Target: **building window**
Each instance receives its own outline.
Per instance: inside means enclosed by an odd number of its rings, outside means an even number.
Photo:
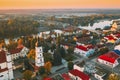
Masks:
[[[42,62],[42,59],[40,59],[40,62]]]
[[[41,48],[40,51],[41,53]]]

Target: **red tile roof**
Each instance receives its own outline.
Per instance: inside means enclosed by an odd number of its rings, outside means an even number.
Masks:
[[[90,78],[88,75],[76,69],[72,70],[71,70],[68,72],[72,74],[72,75],[80,77],[82,80],[89,80]]]
[[[110,35],[105,37],[106,38],[109,40],[116,40],[113,36]]]
[[[6,59],[6,55],[5,51],[1,50],[3,51],[0,51],[0,63],[3,63],[7,61]]]
[[[69,76],[68,75],[64,73],[63,75],[62,73],[62,77],[65,79],[63,80],[71,80]]]
[[[114,52],[110,51],[112,52],[109,52],[98,57],[100,59],[107,61],[111,63],[114,63],[120,56],[119,56]]]
[[[0,73],[8,70],[8,68],[1,69],[0,67]]]
[[[11,50],[10,53],[13,54],[19,53],[23,48],[18,48]]]
[[[120,32],[119,34],[115,34],[116,37],[119,38],[120,38]]]
[[[77,28],[73,26],[68,26],[68,27],[63,29],[63,31],[68,32],[74,32],[72,31],[77,30]]]
[[[48,78],[44,78],[43,80],[52,80],[52,78],[46,77]]]
[[[24,48],[24,45],[20,44],[22,45],[18,45],[17,48]]]
[[[78,45],[75,47],[84,51],[88,51],[88,50],[85,46],[79,45]]]
[[[89,49],[93,49],[95,47],[92,45],[87,45],[88,50]]]

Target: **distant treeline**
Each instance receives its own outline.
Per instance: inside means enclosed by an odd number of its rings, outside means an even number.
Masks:
[[[72,18],[55,18],[55,16],[53,16],[49,19],[62,22],[67,23],[71,24],[69,25],[77,26],[81,25],[82,26],[88,26],[90,23],[91,26],[96,22],[99,20],[105,20],[105,19],[109,20],[116,19],[120,19],[120,14],[101,14],[99,15],[84,16],[81,17],[77,16],[72,16]]]
[[[39,23],[35,21],[31,20],[26,20],[22,19],[24,20],[14,19],[10,19],[8,20],[0,20],[0,39],[8,38],[12,38],[20,36],[24,36],[32,34],[38,33],[38,29]]]
[[[51,17],[45,19],[45,22],[41,22],[43,23],[39,23],[32,18],[35,18],[36,20],[36,16],[32,17],[26,17],[28,18],[21,17],[23,18],[19,17],[14,19],[15,18],[11,18],[7,20],[0,20],[0,39],[8,38],[12,38],[21,36],[25,36],[38,33],[38,29],[39,31],[38,27],[41,25],[42,27],[46,27],[50,29],[57,28],[59,28],[63,26],[62,24],[56,25],[58,23],[54,24],[47,24],[46,22],[49,21],[47,22],[52,21],[54,21],[63,23],[67,23],[74,26],[80,26],[78,25],[84,26],[88,26],[90,24],[91,26],[96,22],[100,20],[105,20],[105,19],[109,20],[116,19],[120,19],[120,14],[97,14],[99,15],[83,16],[82,17],[76,16],[72,16],[69,18],[56,18],[55,16],[51,16]],[[38,16],[37,18],[39,19],[40,17]]]

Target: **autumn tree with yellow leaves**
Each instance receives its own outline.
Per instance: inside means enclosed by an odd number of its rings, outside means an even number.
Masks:
[[[19,38],[17,42],[19,46],[20,45],[23,44],[23,40],[20,38],[20,40]]]
[[[31,49],[27,56],[30,60],[31,59],[35,60],[35,49]]]
[[[10,38],[9,40],[9,44],[6,45],[6,47],[8,50],[9,51],[15,49],[17,46],[17,42],[14,40]]]
[[[45,68],[47,73],[50,73],[52,65],[50,61],[46,62],[44,66]]]
[[[28,70],[26,70],[23,74],[23,78],[26,80],[31,80],[33,74],[32,71]]]
[[[110,73],[108,80],[120,80],[120,78],[117,74],[113,73],[111,75]]]

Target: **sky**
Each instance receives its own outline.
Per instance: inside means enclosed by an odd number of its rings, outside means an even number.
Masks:
[[[120,0],[0,0],[0,9],[50,9],[65,8],[109,8],[116,9],[120,9]]]

